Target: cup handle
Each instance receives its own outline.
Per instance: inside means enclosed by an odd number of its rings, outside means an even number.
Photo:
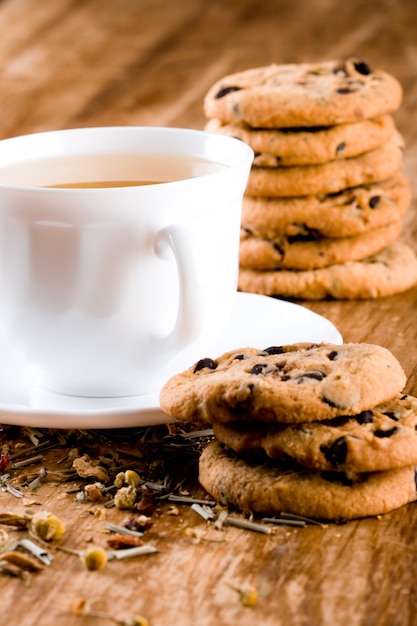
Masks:
[[[157,232],[154,238],[154,252],[160,260],[172,260],[173,254],[177,265],[179,284],[179,303],[177,317],[173,329],[168,335],[158,342],[158,345],[168,352],[177,351],[185,348],[197,338],[203,325],[203,313],[200,295],[200,288],[197,273],[196,265],[189,234],[186,230],[173,224],[162,228]]]

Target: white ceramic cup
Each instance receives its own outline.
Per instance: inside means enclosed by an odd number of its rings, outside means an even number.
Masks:
[[[200,339],[218,335],[229,318],[236,294],[242,199],[254,153],[241,141],[196,130],[143,127],[111,127],[67,130],[39,133],[0,141],[0,328],[11,346],[32,366],[39,388],[70,395],[104,397],[145,394],[156,391],[163,382],[167,368],[181,351]],[[61,183],[137,178],[150,181],[169,181],[158,184],[84,189],[44,187]],[[126,155],[139,155],[141,173],[126,162]]]

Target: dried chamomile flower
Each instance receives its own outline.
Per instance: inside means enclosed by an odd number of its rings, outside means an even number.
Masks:
[[[239,597],[240,601],[243,606],[251,607],[256,605],[258,601],[258,593],[255,587],[249,583],[245,583],[238,589]]]
[[[68,605],[69,610],[75,615],[79,616],[83,616],[88,605],[88,600],[84,598],[80,597],[70,601]]]
[[[80,554],[81,559],[84,564],[88,570],[93,571],[102,570],[107,563],[107,554],[105,549],[99,546],[90,546]]]
[[[258,601],[258,593],[255,587],[249,583],[243,583],[242,585],[238,586],[228,583],[229,587],[238,593],[239,599],[242,605],[248,607],[252,607],[256,605]]]
[[[125,472],[118,472],[114,479],[114,485],[119,489],[123,487],[125,483]]]
[[[30,531],[44,541],[55,541],[61,539],[65,533],[66,528],[63,522],[55,515],[47,511],[41,511],[33,514],[30,518],[28,527]]]
[[[127,470],[125,473],[125,481],[128,486],[131,486],[137,488],[140,482],[140,476],[133,470]]]
[[[123,487],[118,490],[115,495],[114,499],[114,503],[117,508],[122,509],[129,509],[133,507],[135,503],[137,495],[136,490],[132,485],[127,487]]]
[[[120,489],[126,485],[136,488],[138,487],[141,479],[139,475],[133,470],[127,470],[124,472],[119,472],[116,476],[114,480],[115,486]]]

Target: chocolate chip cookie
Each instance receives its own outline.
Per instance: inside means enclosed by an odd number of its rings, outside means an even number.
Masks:
[[[375,255],[359,261],[352,261],[317,269],[296,271],[283,269],[262,271],[244,268],[240,268],[238,286],[241,291],[269,295],[308,300],[317,300],[329,298],[342,299],[366,299],[392,295],[406,291],[417,284],[417,258],[412,248],[405,243],[398,240]]]
[[[332,194],[325,194],[286,198],[274,198],[246,196],[243,201],[242,227],[261,237],[273,238],[277,235],[316,237],[347,237],[359,234],[399,220],[405,215],[410,206],[412,195],[410,183],[402,174],[398,174],[384,181],[355,187]]]
[[[321,344],[299,343],[260,350],[253,348],[245,348],[228,352],[215,359],[203,358],[185,371],[174,376],[164,384],[160,394],[161,409],[176,420],[184,421],[211,422],[256,421],[278,423],[308,422],[332,418],[341,415],[354,415],[369,409],[391,398],[403,389],[406,379],[402,367],[391,353],[383,347],[365,343],[336,345],[325,343]]]
[[[402,138],[396,131],[390,141],[375,149],[355,157],[330,161],[325,164],[281,167],[265,167],[253,166],[250,173],[246,189],[247,195],[266,197],[289,197],[318,194],[327,194],[340,192],[348,188],[385,180],[397,174],[402,167],[404,146]]]
[[[393,399],[353,416],[341,416],[328,420],[284,426],[254,422],[214,423],[213,427],[216,438],[239,454],[264,450],[268,457],[283,460],[292,459],[306,468],[322,471],[340,471],[348,473],[358,473],[388,470],[417,464],[417,398],[399,393]]]
[[[396,128],[392,116],[386,115],[374,119],[345,124],[340,124],[328,127],[318,126],[294,128],[272,129],[259,129],[251,128],[243,124],[223,124],[217,119],[210,119],[204,128],[209,132],[222,134],[240,139],[253,148],[255,155],[254,165],[280,166],[318,164],[337,159],[353,157],[381,146],[389,140]]]
[[[240,267],[258,270],[273,270],[281,268],[304,270],[308,270],[325,267],[350,261],[356,261],[377,253],[398,239],[402,230],[402,222],[398,221],[351,237],[332,238],[295,236],[294,237],[278,236],[270,239],[254,235],[246,230],[242,229],[240,244]]]
[[[242,458],[219,442],[214,440],[205,448],[201,455],[199,463],[199,479],[201,484],[212,497],[226,507],[236,507],[243,511],[271,515],[287,512],[324,520],[348,520],[387,513],[417,499],[416,478],[416,467],[408,466],[399,469],[345,476],[342,472],[316,472],[298,468],[288,464],[281,464],[272,461],[266,462],[251,458]]]
[[[271,65],[242,71],[222,78],[212,86],[205,97],[204,110],[207,118],[216,118],[225,123],[244,123],[255,128],[272,128],[316,126],[323,125],[327,126],[375,118],[397,110],[402,100],[402,87],[395,77],[380,69],[372,69],[367,62],[361,59],[351,58],[343,61],[329,61],[318,63]]]

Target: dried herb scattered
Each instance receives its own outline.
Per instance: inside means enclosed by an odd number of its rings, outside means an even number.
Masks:
[[[144,545],[144,541],[139,537],[123,533],[118,533],[120,534],[115,534],[108,539],[107,540],[107,545],[113,550],[119,550],[126,549],[139,546]]]
[[[95,571],[103,569],[107,563],[107,554],[106,550],[99,546],[89,546],[86,550],[81,553],[80,554],[81,559],[86,568],[91,571]]]
[[[227,583],[229,587],[233,590],[237,592],[239,600],[242,605],[246,607],[253,607],[257,604],[258,600],[258,593],[256,588],[251,584],[246,582],[239,586],[234,585],[230,583]]]
[[[45,510],[35,512],[28,510],[23,515],[19,515],[12,513],[0,513],[0,524],[11,526],[17,529],[26,529],[39,538],[44,541],[53,541],[61,539],[65,532],[65,525],[57,516]]]
[[[10,455],[9,450],[5,449],[0,452],[0,472],[4,472],[4,471],[8,466],[10,462]]]
[[[149,626],[149,622],[145,617],[138,615],[125,619],[119,617],[111,614],[106,611],[96,609],[97,600],[88,600],[84,598],[78,598],[69,603],[68,607],[71,613],[76,616],[85,617],[102,618],[111,621],[119,626]]]

